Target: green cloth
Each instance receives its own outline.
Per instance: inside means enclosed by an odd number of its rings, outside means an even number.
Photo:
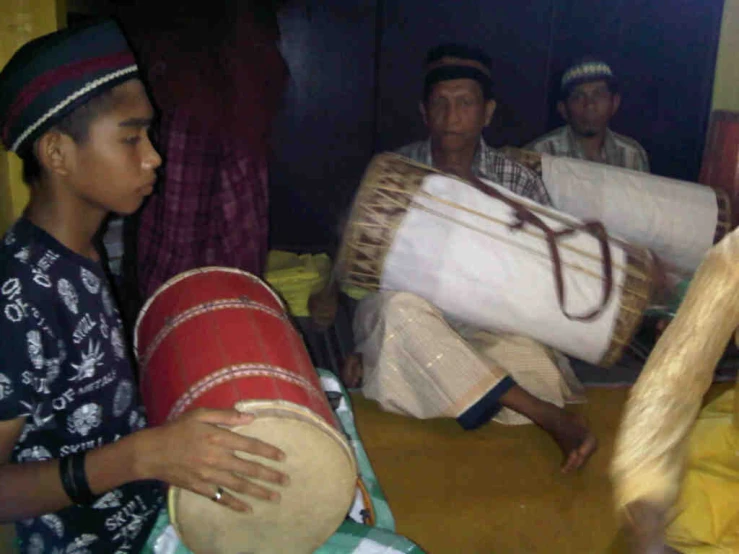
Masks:
[[[365,526],[352,521],[345,521],[326,543],[317,549],[313,554],[423,554],[422,550],[416,545],[402,536],[374,527]]]
[[[289,252],[277,250],[269,251],[264,278],[274,288],[287,304],[290,312],[293,316],[300,317],[309,316],[308,301],[312,294],[321,290],[327,283],[331,268],[331,260],[327,254],[304,254],[300,255]]]

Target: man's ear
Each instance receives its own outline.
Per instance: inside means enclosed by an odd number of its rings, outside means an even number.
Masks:
[[[425,104],[425,101],[421,101],[420,103],[419,101],[419,110],[421,114],[424,124],[428,126],[428,116]]]
[[[492,119],[494,113],[497,105],[494,99],[488,99],[485,104],[485,126],[489,125]]]
[[[42,135],[37,141],[34,147],[36,155],[40,165],[49,173],[66,176],[70,170],[69,166],[72,154],[71,148],[73,144],[71,137],[55,129],[51,129]]]
[[[619,108],[621,103],[621,96],[619,93],[615,93],[614,95],[613,93],[613,106],[611,112],[611,118],[615,115]]]
[[[568,114],[566,105],[564,101],[559,101],[557,104],[557,111],[561,117],[566,121],[564,122],[569,122]]]

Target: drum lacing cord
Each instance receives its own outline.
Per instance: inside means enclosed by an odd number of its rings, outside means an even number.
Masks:
[[[613,287],[613,271],[610,247],[606,230],[602,223],[598,221],[586,221],[581,224],[568,226],[560,230],[556,231],[551,228],[539,217],[527,207],[504,195],[490,186],[486,185],[475,176],[471,182],[476,188],[485,194],[501,201],[513,209],[515,221],[508,226],[512,230],[520,230],[527,224],[534,226],[544,233],[552,261],[558,301],[561,311],[569,320],[578,321],[591,321],[603,313],[611,298]],[[565,306],[565,291],[561,259],[558,241],[563,238],[571,235],[581,230],[598,240],[601,250],[603,273],[603,289],[600,304],[589,312],[581,315],[575,315],[568,312]]]

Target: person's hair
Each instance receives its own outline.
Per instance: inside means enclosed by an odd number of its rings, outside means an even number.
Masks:
[[[53,126],[53,128],[69,136],[78,144],[84,144],[89,137],[89,127],[99,117],[107,113],[115,106],[116,100],[112,89],[108,89],[75,109]],[[41,178],[43,169],[35,153],[34,144],[30,144],[18,154],[22,162],[22,178],[27,185],[31,186]]]

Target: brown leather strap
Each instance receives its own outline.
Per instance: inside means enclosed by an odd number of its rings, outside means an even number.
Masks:
[[[503,195],[492,187],[485,184],[475,176],[471,182],[477,189],[491,197],[501,201],[513,209],[515,221],[508,227],[513,230],[521,229],[528,224],[540,229],[545,235],[553,265],[553,271],[559,305],[562,312],[569,320],[578,321],[590,321],[601,315],[610,301],[613,289],[613,273],[611,253],[606,230],[602,223],[598,221],[586,221],[581,224],[573,225],[566,225],[561,229],[556,231],[551,228],[537,215],[524,205]],[[562,263],[558,243],[559,239],[572,235],[579,231],[584,232],[593,236],[599,241],[602,261],[603,287],[600,304],[589,312],[579,315],[574,315],[568,312],[565,307],[565,291],[562,268]]]

